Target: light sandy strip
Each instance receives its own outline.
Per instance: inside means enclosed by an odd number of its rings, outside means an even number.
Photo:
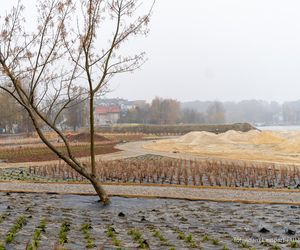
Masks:
[[[152,141],[135,141],[137,142],[132,142],[116,145],[116,148],[122,150],[118,152],[96,156],[96,160],[105,160],[105,161],[122,159],[126,158],[135,157],[143,155],[150,154],[180,159],[195,160],[223,160],[233,162],[239,162],[244,160],[235,160],[223,158],[215,157],[210,157],[198,156],[193,154],[183,153],[176,153],[170,152],[156,151],[144,148],[145,144],[152,143]],[[52,164],[58,164],[60,160],[55,160],[53,161],[36,162],[14,163],[0,163],[0,168],[13,168],[35,166],[42,166]],[[281,167],[282,163],[271,162],[267,161],[252,161],[258,163],[274,163],[276,167]],[[88,161],[91,159],[88,157],[81,157],[79,161]],[[289,164],[289,166],[294,167],[295,166],[300,167],[300,164]],[[250,162],[249,159],[245,161]],[[286,163],[285,166],[288,166]]]
[[[202,200],[213,201],[230,202],[253,203],[285,204],[291,204],[300,205],[300,191],[289,192],[285,190],[282,191],[278,190],[274,191],[266,190],[267,191],[259,190],[251,190],[212,188],[173,187],[171,186],[152,186],[130,185],[103,185],[110,195],[116,196],[135,197],[164,198],[195,200]],[[94,195],[95,193],[92,186],[88,184],[71,184],[53,183],[55,184],[41,183],[13,182],[0,182],[0,192],[5,192],[48,193],[67,194],[90,195]]]

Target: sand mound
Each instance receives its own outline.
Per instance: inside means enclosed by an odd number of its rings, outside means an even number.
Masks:
[[[278,144],[282,143],[286,141],[287,140],[278,133],[276,133],[269,131],[265,131],[263,132],[262,132],[253,137],[251,141],[254,144]]]
[[[238,143],[247,144],[279,144],[285,142],[286,138],[277,133],[278,134],[268,131],[260,132],[256,130],[251,131],[247,132],[242,132],[230,130],[224,133],[218,134],[211,133],[207,132],[191,132],[181,137],[174,142],[188,145],[209,144],[234,144]],[[300,143],[300,136],[299,141]]]
[[[188,144],[192,145],[203,144],[212,144],[216,143],[216,144],[220,143],[220,140],[219,140],[217,135],[213,133],[205,132],[191,132],[183,136],[176,140],[177,143]]]
[[[230,130],[222,134],[219,134],[218,137],[227,143],[248,143],[251,139],[252,138],[260,134],[260,132],[256,130],[254,130],[247,132],[243,132]]]
[[[189,145],[194,145],[215,144],[222,144],[243,143],[248,143],[252,140],[257,139],[255,140],[259,140],[260,136],[260,132],[258,131],[240,132],[231,130],[224,133],[218,134],[207,132],[191,132],[175,140],[175,143],[177,143]]]
[[[90,134],[88,133],[78,133],[80,134],[72,135],[67,136],[69,141],[72,142],[89,142],[90,140]],[[95,133],[94,140],[98,142],[104,141],[108,141],[110,140],[105,137],[97,134],[96,135]]]
[[[278,150],[282,151],[283,152],[296,153],[300,154],[300,140],[299,136],[296,137],[285,141],[285,142],[278,145]]]
[[[288,163],[300,163],[300,132],[289,132],[267,131],[259,132],[261,131],[253,130],[248,132],[228,131],[224,133],[217,134],[206,132],[192,132],[176,139],[158,141],[157,143],[149,144],[144,147],[148,149],[169,152],[177,151],[181,153],[190,153],[201,156],[208,157],[218,157],[226,159],[264,161]]]

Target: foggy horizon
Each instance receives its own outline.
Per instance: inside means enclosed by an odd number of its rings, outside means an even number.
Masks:
[[[267,0],[263,1],[246,1],[230,0],[225,2],[220,0],[204,1],[190,0],[188,4],[183,5],[178,1],[173,1],[170,7],[170,1],[157,1],[150,23],[150,34],[145,38],[132,39],[126,43],[126,52],[146,51],[148,60],[142,68],[132,74],[121,75],[113,79],[111,83],[111,93],[107,94],[107,98],[114,97],[120,97],[132,100],[139,99],[150,101],[157,96],[176,99],[182,102],[199,100],[203,101],[210,100],[228,101],[255,100],[275,101],[280,103],[299,100],[300,84],[300,46],[300,17],[298,13],[300,2],[293,0],[288,2]],[[34,3],[28,0],[23,0],[27,15],[31,14]],[[16,4],[17,0],[2,3],[2,16],[5,10],[9,10],[12,5]],[[30,22],[33,15],[28,18]]]
[[[107,96],[112,97],[123,96],[132,99],[144,99],[148,101],[157,96],[176,99],[182,102],[201,100],[237,101],[248,100],[264,100],[269,102],[274,101],[281,103],[300,99],[298,94],[300,74],[298,69],[300,65],[300,39],[299,30],[300,18],[296,11],[300,7],[300,3],[295,1],[284,2],[278,1],[251,1],[246,2],[232,1],[194,1],[187,5],[181,5],[173,1],[172,12],[168,7],[167,1],[158,1],[151,21],[150,34],[143,42],[144,48],[148,55],[149,60],[140,71],[124,76],[118,81],[114,80],[114,85],[119,87]],[[180,39],[175,39],[178,34]]]
[[[176,99],[178,98],[159,96],[160,95],[154,96],[155,97],[149,99],[133,98],[128,98],[124,96],[115,96],[112,94],[108,94],[100,98],[103,99],[124,99],[130,101],[145,101],[148,103],[149,103],[154,99],[157,97],[163,99],[173,99],[180,102],[180,103],[199,102],[213,102],[232,103],[237,103],[247,101],[260,101],[270,103],[274,102],[279,104],[281,105],[287,102],[296,102],[300,101],[300,96],[298,99],[290,100],[285,100],[281,101],[271,100],[257,99],[253,98],[236,100],[230,100],[210,99],[198,99],[184,100]]]

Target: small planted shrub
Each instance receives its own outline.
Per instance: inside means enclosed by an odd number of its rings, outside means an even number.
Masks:
[[[149,249],[149,245],[147,241],[143,238],[142,234],[136,229],[130,229],[128,233],[128,235],[130,235],[135,242],[139,244],[139,246],[137,247],[144,249]]]
[[[60,228],[59,235],[59,241],[60,245],[63,245],[68,242],[68,238],[67,235],[70,230],[70,224],[66,221],[62,223]]]
[[[90,224],[91,223],[86,223],[81,226],[81,230],[83,234],[86,241],[86,248],[91,249],[89,248],[94,248],[95,246],[93,236],[92,238],[90,230],[92,229],[92,228]]]
[[[212,244],[215,245],[219,245],[220,243],[218,239],[212,239]]]
[[[25,216],[20,216],[17,220],[16,222],[9,231],[6,236],[5,242],[8,244],[12,242],[14,239],[16,235],[23,227],[26,223],[26,221]]]
[[[188,244],[190,248],[196,248],[198,247],[196,242],[193,238],[192,234],[190,234],[186,236],[185,233],[178,231],[178,236],[177,238],[184,241],[184,242]]]
[[[121,248],[121,244],[120,241],[117,237],[117,234],[115,229],[111,226],[109,226],[106,233],[107,237],[111,238],[115,247],[117,247],[118,250],[122,249]]]
[[[40,240],[41,240],[41,236],[42,232],[45,232],[46,226],[46,220],[44,219],[43,218],[40,222],[39,226],[35,229],[32,240],[26,248],[26,250],[34,250],[38,248]]]
[[[281,250],[281,249],[278,245],[274,245],[269,249],[274,250]]]
[[[295,241],[291,241],[289,244],[290,249],[291,248],[295,248],[299,247],[299,244]]]
[[[183,232],[179,232],[178,235],[178,237],[177,238],[181,240],[185,240],[185,234]]]
[[[171,245],[168,241],[162,234],[158,229],[153,228],[149,230],[152,232],[153,237],[154,237],[160,240],[162,246],[171,246]]]
[[[270,247],[271,246],[270,242],[264,240],[264,241],[261,242],[260,245],[265,246],[269,246]]]
[[[243,248],[249,248],[249,244],[245,241],[243,241],[240,243],[240,247]]]
[[[0,215],[0,223],[1,223],[6,219],[6,215],[5,214],[1,214],[3,215]]]
[[[202,242],[205,242],[210,241],[210,237],[208,235],[204,235],[202,239]]]

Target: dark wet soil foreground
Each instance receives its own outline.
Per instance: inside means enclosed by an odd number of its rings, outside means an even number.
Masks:
[[[59,195],[2,193],[0,197],[0,239],[2,243],[0,249],[32,249],[36,246],[40,249],[68,249],[72,250],[83,249],[209,249],[287,249],[294,246],[298,246],[297,238],[300,232],[300,207],[285,205],[265,205],[206,202],[196,202],[177,200],[155,199],[137,199],[113,198],[111,206],[105,207],[98,203],[96,196]]]

